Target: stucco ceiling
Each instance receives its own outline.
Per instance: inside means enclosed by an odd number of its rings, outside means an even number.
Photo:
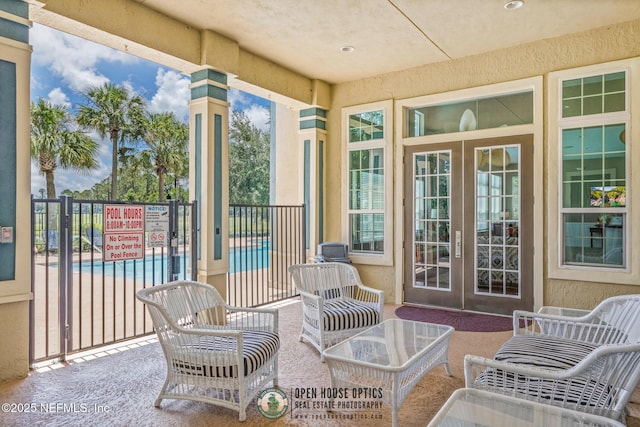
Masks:
[[[525,0],[524,6],[516,10],[505,10],[505,0],[179,0],[134,0],[150,8],[179,20],[194,28],[211,30],[238,42],[242,48],[309,77],[332,83],[348,81],[436,62],[444,61],[614,24],[640,18],[640,0]],[[348,46],[355,48],[350,53],[341,50]]]

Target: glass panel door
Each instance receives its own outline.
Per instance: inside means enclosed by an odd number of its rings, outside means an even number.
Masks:
[[[530,166],[533,161],[533,141],[531,135],[516,136],[469,141],[464,141],[465,173],[463,189],[464,193],[465,257],[469,262],[465,263],[464,282],[464,309],[511,315],[515,309],[533,310],[533,172]]]
[[[532,136],[521,136],[408,147],[405,150],[405,193],[404,300],[409,303],[440,306],[506,314],[511,314],[514,309],[533,309],[533,208],[532,169],[525,166],[532,163]]]
[[[411,166],[405,170],[405,237],[410,243],[405,243],[405,299],[415,303],[461,308],[462,288],[459,284],[462,280],[460,264],[463,260],[458,252],[457,258],[455,251],[455,230],[460,230],[461,222],[460,214],[453,216],[453,212],[460,212],[461,206],[460,191],[455,195],[453,190],[461,185],[461,173],[456,173],[461,167],[461,144],[437,144],[406,149],[405,162],[410,161]]]

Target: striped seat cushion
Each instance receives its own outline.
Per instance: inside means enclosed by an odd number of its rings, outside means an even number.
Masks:
[[[379,313],[375,308],[358,302],[352,301],[335,300],[324,303],[324,331],[335,331],[349,329],[356,329],[376,325],[379,321]]]
[[[215,359],[210,357],[206,352],[217,352],[236,351],[236,341],[227,337],[218,337],[206,336],[195,340],[192,344],[181,346],[182,350],[178,350],[178,357],[174,358],[174,366],[177,371],[184,374],[212,377],[234,378],[238,376],[237,365],[225,363],[221,364],[213,363]],[[278,335],[272,332],[248,330],[243,332],[243,346],[244,376],[248,376],[262,366],[277,353],[280,343]]]
[[[531,378],[525,379],[521,377],[516,381],[513,373],[506,372],[496,368],[487,368],[475,379],[475,383],[504,390],[511,390],[524,395],[533,395],[545,399],[559,400],[581,406],[609,406],[613,398],[610,394],[611,388],[593,379],[579,377],[565,380],[555,380],[540,378]],[[515,335],[508,340],[498,351],[494,357],[495,360],[553,370],[565,370],[575,366],[598,346],[592,344],[549,336]]]
[[[606,408],[610,408],[616,399],[615,393],[612,387],[592,379],[578,377],[564,380],[555,380],[539,378],[529,378],[526,382],[521,378],[516,382],[512,373],[506,373],[498,369],[488,368],[475,380],[476,384],[504,390],[512,390],[516,393],[526,396],[531,396],[580,406]]]
[[[551,336],[523,335],[515,335],[508,340],[497,352],[493,358],[496,360],[513,363],[524,364],[542,368],[562,370],[571,368],[578,363],[597,347],[597,345],[578,341],[568,340]]]

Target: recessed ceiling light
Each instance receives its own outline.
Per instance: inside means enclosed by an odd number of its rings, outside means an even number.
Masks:
[[[507,10],[515,10],[520,8],[524,5],[524,1],[520,0],[511,0],[513,1],[509,1],[504,4],[504,8]]]
[[[353,52],[355,49],[355,47],[351,46],[345,46],[341,48],[342,53],[343,52]]]

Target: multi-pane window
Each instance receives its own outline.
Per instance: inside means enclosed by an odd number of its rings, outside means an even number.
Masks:
[[[354,252],[384,253],[384,239],[385,217],[384,213],[385,197],[385,147],[384,110],[377,110],[348,115],[348,177],[349,195],[348,206],[350,249]]]
[[[627,192],[628,171],[626,166],[628,145],[626,139],[628,120],[626,93],[627,78],[625,71],[561,81],[562,111],[559,119],[561,148],[560,156],[561,186],[560,202],[563,257],[563,265],[587,265],[625,268],[628,203]]]

